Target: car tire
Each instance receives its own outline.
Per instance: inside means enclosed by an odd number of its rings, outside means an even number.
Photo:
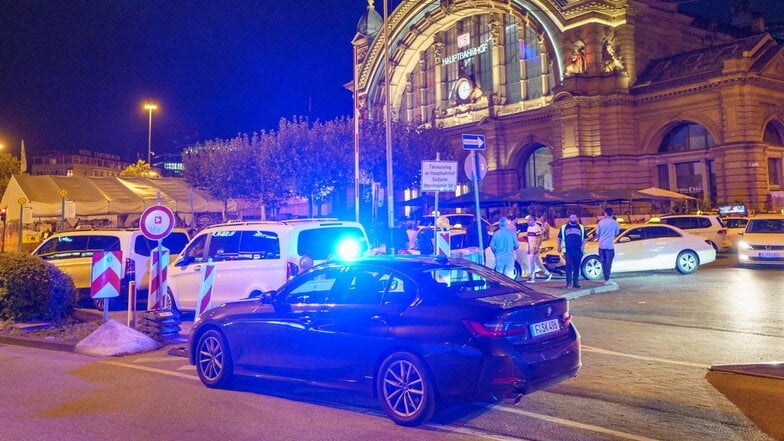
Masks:
[[[180,314],[180,312],[173,297],[173,294],[170,289],[167,289],[167,292],[163,300],[163,308],[166,309],[171,310],[173,314],[178,315]]]
[[[684,274],[689,274],[694,273],[697,269],[699,265],[699,259],[696,253],[689,250],[685,250],[680,253],[677,257],[676,262],[676,269],[679,273]]]
[[[392,421],[401,426],[415,426],[423,423],[428,420],[434,415],[436,407],[435,390],[430,376],[421,360],[413,354],[406,352],[397,352],[388,356],[381,364],[376,376],[376,384],[378,399],[383,410]]]
[[[233,375],[233,365],[229,347],[225,337],[221,332],[215,329],[211,329],[206,331],[199,337],[195,355],[196,370],[200,379],[205,386],[212,388],[220,388],[228,386],[231,382]]]
[[[590,255],[583,259],[581,266],[581,270],[583,277],[587,280],[598,281],[603,279],[603,272],[602,265],[598,257],[594,255]]]

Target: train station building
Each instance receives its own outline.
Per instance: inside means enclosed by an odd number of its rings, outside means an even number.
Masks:
[[[497,195],[529,187],[560,191],[579,188],[597,190],[656,186],[692,196],[713,207],[740,202],[757,211],[784,209],[784,47],[776,38],[782,28],[753,13],[747,1],[735,1],[733,24],[723,24],[679,12],[677,4],[661,0],[406,0],[389,13],[386,33],[372,0],[353,40],[355,109],[359,119],[384,118],[384,103],[389,102],[392,119],[446,129],[459,150],[462,133],[485,135],[488,172],[480,190]]]

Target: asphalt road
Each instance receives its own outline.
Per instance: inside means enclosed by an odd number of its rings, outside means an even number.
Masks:
[[[318,388],[245,379],[234,390],[213,390],[203,387],[186,359],[169,354],[169,347],[150,353],[103,359],[14,346],[0,346],[0,428],[13,439],[169,439],[360,440],[618,440],[761,440],[784,439],[784,380],[723,373],[710,368],[717,365],[784,361],[784,298],[782,291],[783,269],[736,269],[733,255],[723,255],[720,260],[687,277],[671,272],[617,276],[618,290],[572,299],[570,308],[583,340],[583,367],[577,378],[525,397],[518,406],[469,404],[446,408],[429,424],[413,429],[397,427],[381,414],[376,403],[368,397]]]

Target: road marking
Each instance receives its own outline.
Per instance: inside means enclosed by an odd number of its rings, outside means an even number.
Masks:
[[[659,441],[655,439],[613,430],[597,426],[545,415],[534,413],[516,408],[498,405],[492,405],[493,409],[524,416],[549,422],[574,428],[582,429],[626,439],[637,441]]]
[[[445,432],[467,435],[477,438],[498,441],[525,441],[518,437],[512,437],[501,435],[493,434],[464,427],[434,424],[427,423],[426,426],[438,429]]]
[[[168,362],[173,361],[173,357],[169,356],[167,357],[146,357],[138,358],[134,360],[134,363],[147,363]]]
[[[150,372],[173,376],[187,379],[199,381],[199,377],[196,375],[191,375],[173,371],[169,370],[155,368],[133,364],[116,361],[108,360],[103,360],[99,363],[107,364]]]
[[[589,346],[581,345],[581,350],[584,352],[590,352],[608,355],[611,355],[629,358],[641,360],[652,361],[683,366],[693,367],[705,369],[709,369],[711,365],[707,365],[696,363],[684,362],[680,361],[653,357],[642,356],[618,352]]]

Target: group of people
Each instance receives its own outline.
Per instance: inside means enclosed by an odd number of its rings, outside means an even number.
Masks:
[[[565,273],[566,283],[563,289],[580,288],[580,270],[587,238],[585,228],[580,222],[576,214],[570,214],[568,222],[561,226],[557,239],[557,253],[563,252],[566,264]],[[520,246],[515,226],[505,216],[499,219],[499,227],[494,233],[490,242],[490,247],[495,256],[495,270],[510,277],[514,275],[515,256]],[[527,229],[523,234],[527,245],[526,260],[529,283],[535,283],[535,276],[538,271],[542,271],[548,281],[552,276],[543,263],[539,254],[542,241],[547,239],[549,229],[544,220],[529,216]],[[609,285],[614,255],[614,240],[620,231],[618,222],[614,218],[612,209],[608,207],[603,210],[603,218],[598,222],[596,233],[598,239],[599,259],[602,264],[604,283]]]

